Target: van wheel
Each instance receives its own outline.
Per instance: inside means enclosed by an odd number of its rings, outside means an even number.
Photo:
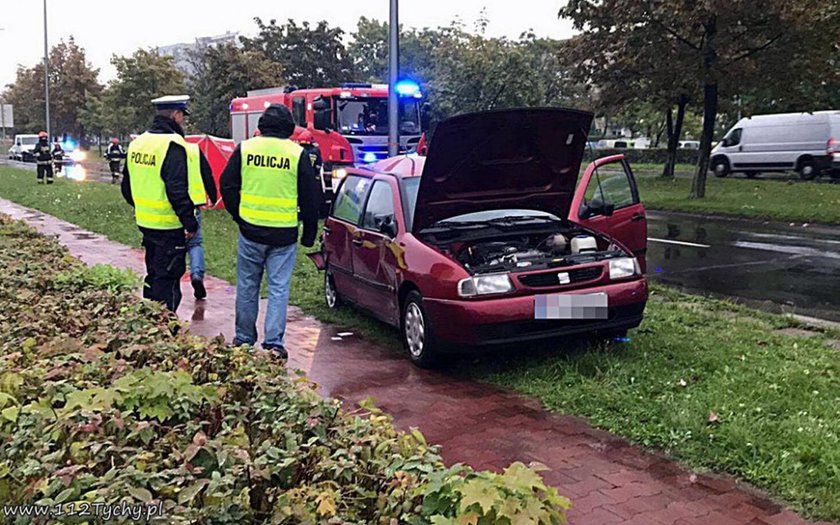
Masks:
[[[748,179],[753,179],[760,175],[760,172],[752,171],[746,171],[745,174]]]
[[[799,175],[802,180],[812,180],[816,178],[819,174],[819,170],[814,163],[813,159],[807,158],[800,160],[798,171]]]
[[[712,159],[712,168],[715,176],[720,177],[725,177],[730,174],[730,165],[728,160],[724,157],[716,157]]]
[[[421,294],[415,290],[407,295],[402,307],[401,324],[402,341],[412,363],[422,368],[431,368],[439,364],[439,346],[435,338],[432,328],[425,311]]]
[[[840,169],[835,169],[831,171],[830,172],[830,177],[834,180],[840,180]]]
[[[333,310],[339,308],[344,303],[336,288],[332,274],[327,270],[325,270],[324,296],[326,305],[329,309]]]

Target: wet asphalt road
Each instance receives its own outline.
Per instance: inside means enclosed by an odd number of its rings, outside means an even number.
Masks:
[[[650,278],[691,292],[729,298],[754,306],[840,322],[840,227],[780,223],[704,217],[649,211],[647,265]]]

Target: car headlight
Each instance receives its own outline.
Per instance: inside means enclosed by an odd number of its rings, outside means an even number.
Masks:
[[[513,290],[513,285],[507,273],[503,274],[495,274],[471,277],[461,280],[458,284],[458,294],[462,297],[470,297],[478,295],[483,295],[503,293]]]
[[[336,179],[340,179],[344,178],[347,174],[347,170],[343,168],[337,168],[332,171],[332,178]]]
[[[623,257],[609,260],[609,267],[610,279],[620,279],[634,276],[641,273],[640,267],[636,258],[632,257]]]

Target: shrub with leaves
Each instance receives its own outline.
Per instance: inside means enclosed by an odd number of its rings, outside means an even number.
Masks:
[[[476,471],[461,465],[446,468],[436,450],[417,432],[396,432],[390,418],[367,402],[354,412],[344,412],[337,401],[319,397],[306,377],[288,372],[277,361],[241,348],[230,348],[221,341],[196,338],[172,329],[179,323],[159,306],[133,296],[136,276],[105,267],[87,269],[53,241],[0,214],[0,504],[121,503],[163,504],[166,523],[484,524],[562,524],[570,502],[545,485],[535,470],[516,463],[500,474]]]

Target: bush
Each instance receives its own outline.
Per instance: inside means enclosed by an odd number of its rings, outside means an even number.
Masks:
[[[640,163],[660,164],[664,165],[667,159],[667,149],[596,149],[592,150],[586,149],[584,156],[585,161],[590,161],[594,158],[599,158],[619,154],[623,154],[631,164]],[[696,164],[698,155],[698,150],[682,149],[678,149],[676,159],[678,164]]]
[[[459,464],[446,469],[438,453],[419,432],[397,433],[390,418],[368,403],[348,414],[336,401],[319,397],[306,377],[292,373],[272,359],[241,348],[228,348],[223,341],[195,338],[173,329],[179,323],[158,305],[135,297],[127,288],[132,276],[102,268],[86,269],[55,243],[0,215],[0,490],[0,504],[146,504],[162,508],[165,523],[249,523],[448,524],[563,523],[569,502],[543,483],[537,472],[517,462],[502,473],[478,472]],[[18,523],[29,523],[31,518],[18,518]]]

